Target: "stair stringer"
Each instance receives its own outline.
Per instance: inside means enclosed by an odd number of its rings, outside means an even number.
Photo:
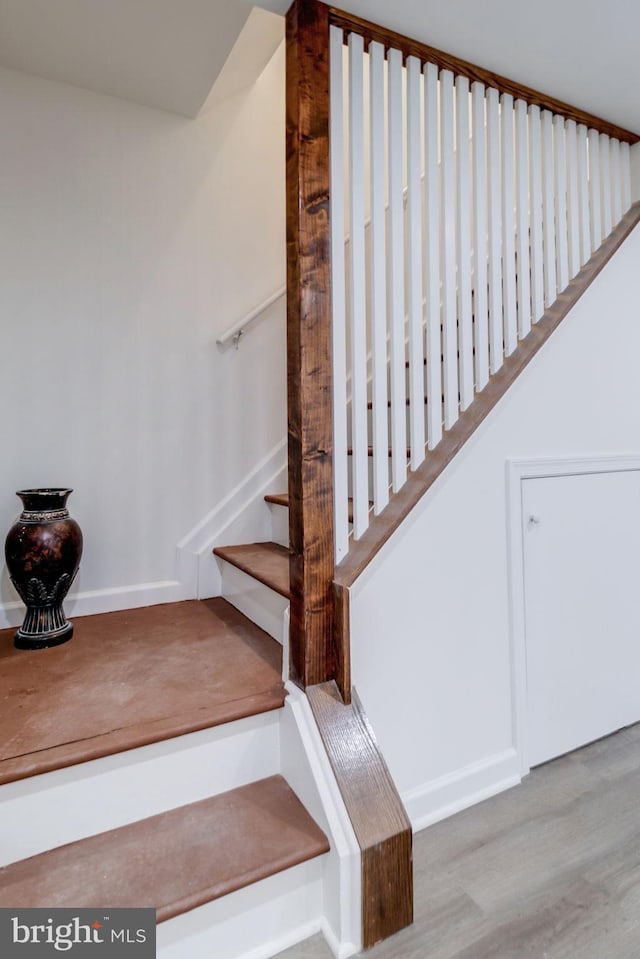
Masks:
[[[271,538],[271,518],[269,510],[265,508],[264,497],[267,493],[275,492],[286,485],[287,453],[287,441],[284,437],[258,465],[177,544],[177,565],[185,593],[191,598],[202,599],[222,595],[222,577],[220,567],[210,555],[214,547],[226,543],[241,543],[267,540]]]
[[[336,959],[345,959],[362,950],[361,866],[361,851],[306,695],[294,683],[288,682],[286,688],[288,693],[281,719],[281,772],[310,813],[330,839],[331,850],[324,858],[323,881],[323,911],[321,929]]]

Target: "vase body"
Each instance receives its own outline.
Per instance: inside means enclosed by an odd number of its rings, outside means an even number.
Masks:
[[[5,546],[5,558],[10,577],[27,609],[23,623],[15,635],[14,645],[21,649],[36,649],[58,645],[72,639],[73,625],[65,619],[62,603],[77,573],[82,553],[83,540],[80,527],[69,515],[66,502],[72,490],[59,488],[25,490],[17,492],[23,503],[23,511],[7,535]]]

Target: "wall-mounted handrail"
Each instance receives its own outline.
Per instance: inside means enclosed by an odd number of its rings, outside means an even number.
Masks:
[[[230,327],[216,339],[216,343],[221,347],[226,348],[232,344],[238,349],[240,340],[250,326],[258,319],[273,305],[278,301],[286,296],[286,285],[284,285],[276,291],[252,310],[247,315]]]

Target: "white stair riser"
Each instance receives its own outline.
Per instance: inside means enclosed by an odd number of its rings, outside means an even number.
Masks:
[[[0,865],[4,865],[70,842],[200,800],[280,772],[280,709],[263,714],[15,782],[0,787],[0,817],[2,840],[0,844]]]
[[[308,862],[303,863],[162,923],[157,928],[157,959],[265,959],[321,930],[323,906],[322,885],[325,857],[318,857]]]
[[[271,540],[287,548],[289,545],[289,519],[288,508],[277,504],[270,503],[268,504],[271,516]]]
[[[218,558],[222,568],[222,596],[242,613],[282,644],[284,639],[284,616],[289,604],[289,600],[229,563]]]

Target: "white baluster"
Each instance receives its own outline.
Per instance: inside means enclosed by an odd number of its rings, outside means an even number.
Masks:
[[[371,290],[372,400],[373,485],[374,513],[378,513],[387,505],[389,498],[389,458],[387,368],[387,302],[386,279],[386,213],[385,168],[384,47],[380,43],[372,42],[369,47],[370,87],[370,197],[371,219],[370,233],[371,265],[370,276]]]
[[[348,553],[348,469],[347,446],[347,370],[346,347],[345,208],[343,109],[343,33],[339,28],[331,26],[330,37],[330,181],[331,275],[332,315],[334,484],[335,538],[335,559],[337,564]]]
[[[622,216],[622,189],[620,159],[620,141],[616,138],[611,138],[610,143],[610,163],[612,202],[612,220],[614,226],[618,224]]]
[[[489,351],[487,277],[487,197],[486,164],[485,97],[485,85],[474,81],[472,88],[472,136],[473,158],[473,240],[474,254],[473,258],[474,280],[473,298],[476,388],[481,391],[489,379]]]
[[[515,244],[514,187],[514,137],[513,96],[504,93],[501,98],[501,115],[502,201],[502,255],[504,311],[504,339],[506,355],[510,355],[515,349],[518,341],[517,324]]]
[[[557,288],[561,291],[565,289],[569,281],[568,238],[567,213],[567,170],[565,128],[564,117],[557,115],[553,119],[554,131],[555,228],[556,244],[556,266]]]
[[[503,365],[503,302],[502,298],[501,233],[500,149],[499,144],[499,99],[497,90],[490,88],[487,92],[487,157],[488,179],[488,220],[489,254],[489,318],[490,370],[494,374]]]
[[[552,115],[550,111],[544,110],[542,114],[542,174],[543,196],[543,250],[545,293],[545,307],[549,306],[555,301],[557,293],[555,231],[554,165],[553,148],[553,134]]]
[[[421,171],[421,124],[420,95],[421,65],[417,57],[409,57],[407,61],[407,149],[408,175],[407,206],[409,329],[409,371],[411,468],[415,470],[425,458],[425,429],[424,406],[425,395],[422,272],[422,194]]]
[[[440,229],[438,147],[438,70],[434,64],[426,64],[424,68],[425,91],[424,95],[425,213],[425,258],[426,314],[427,431],[429,448],[433,449],[442,440],[442,396],[440,276]]]
[[[591,216],[591,249],[593,253],[599,247],[603,239],[602,226],[600,171],[600,136],[596,130],[589,129],[588,134],[589,185]]]
[[[580,256],[580,214],[578,184],[578,161],[577,128],[575,120],[568,120],[566,124],[567,182],[567,208],[569,277],[574,278],[580,270],[581,263]]]
[[[606,134],[600,134],[600,175],[602,221],[603,235],[605,238],[612,232],[612,205],[611,182],[610,159],[610,137]]]
[[[541,112],[539,106],[530,106],[529,111],[529,146],[530,188],[531,272],[532,294],[532,319],[535,323],[541,318],[544,312],[543,222],[541,120]]]
[[[520,99],[515,103],[516,135],[516,205],[517,227],[517,295],[518,333],[521,338],[525,337],[531,329],[530,237],[529,232],[529,180],[528,157],[528,118],[526,102]]]
[[[591,256],[591,226],[588,165],[588,133],[587,128],[583,123],[577,126],[577,152],[578,174],[579,215],[580,229],[580,264],[584,265]]]
[[[470,180],[469,117],[469,80],[459,75],[456,79],[456,107],[457,203],[457,253],[459,349],[460,409],[465,410],[474,399],[474,376],[471,271],[471,213]]]
[[[402,52],[393,49],[388,52],[388,103],[389,125],[388,135],[389,167],[390,319],[391,434],[392,466],[392,485],[394,492],[401,488],[406,480],[407,470],[406,444],[405,342],[404,249],[403,137],[403,75]]]
[[[363,37],[351,32],[348,40],[349,52],[349,131],[350,141],[349,162],[350,240],[349,244],[351,347],[351,391],[352,457],[353,533],[357,540],[368,526],[368,446],[367,423],[367,355],[365,245],[364,168]]]
[[[628,142],[622,142],[620,149],[621,177],[622,189],[622,212],[626,213],[629,209],[631,205],[631,173],[630,150],[630,146]]]
[[[444,419],[445,429],[449,429],[457,420],[459,413],[458,380],[458,364],[456,274],[456,203],[455,182],[453,73],[444,69],[440,75],[441,189],[442,219],[442,307],[443,341]]]

